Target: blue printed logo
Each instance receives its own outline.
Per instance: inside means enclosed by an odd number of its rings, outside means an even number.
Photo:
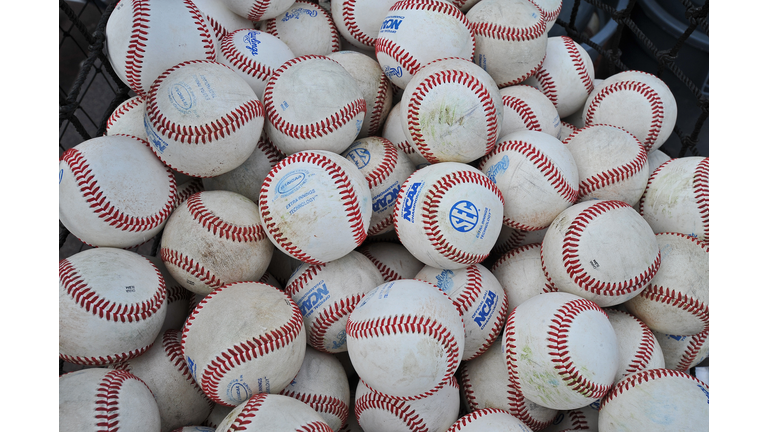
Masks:
[[[372,205],[374,213],[380,213],[389,209],[395,202],[397,198],[400,188],[401,187],[399,183],[394,183],[385,190],[384,192],[380,193],[374,197]]]
[[[440,274],[436,276],[438,288],[442,291],[448,293],[453,288],[454,284],[453,280],[454,272],[450,270],[443,270]]]
[[[481,306],[476,310],[472,316],[473,321],[482,329],[488,324],[490,316],[492,315],[496,308],[498,300],[498,296],[491,291],[486,291]]]
[[[146,114],[145,113],[144,122],[145,130],[147,134],[147,137],[150,143],[162,154],[168,145],[154,130],[151,125]]]
[[[414,222],[414,219],[416,202],[424,183],[422,182],[415,182],[410,185],[406,191],[404,196],[402,214],[402,218],[410,222]]]
[[[601,401],[601,399],[597,399],[597,400],[590,404],[589,407],[595,410],[599,410]]]
[[[502,159],[498,162],[490,166],[486,174],[495,185],[497,182],[496,177],[504,173],[509,167],[509,157],[505,154]]]
[[[63,178],[63,174],[64,170],[62,169],[60,169],[59,176],[59,184],[60,184]]]
[[[245,382],[242,375],[239,378],[232,381],[228,384],[227,388],[226,393],[229,399],[237,402],[238,404],[247,400],[253,395],[249,387]]]
[[[168,91],[168,95],[171,102],[179,111],[186,112],[190,110],[195,104],[195,96],[190,86],[183,82],[179,82],[171,86]]]
[[[383,69],[384,74],[390,79],[394,76],[398,77],[402,77],[403,76],[403,72],[401,67],[399,66],[393,68],[385,65]]]
[[[321,305],[327,301],[330,297],[329,290],[323,281],[321,281],[313,287],[299,299],[297,303],[303,316],[307,317],[311,314]]]
[[[396,33],[403,21],[404,17],[400,16],[393,16],[384,20],[380,28],[380,32],[391,33]]]
[[[303,13],[311,17],[316,17],[318,13],[316,10],[307,9],[303,8],[299,8],[286,12],[284,17],[280,21],[286,22],[292,19],[299,19],[300,15]]]
[[[258,44],[262,43],[256,38],[260,35],[260,31],[250,31],[244,35],[243,40],[246,44],[246,49],[248,49],[251,53],[254,56],[258,55]]]
[[[467,232],[475,228],[479,219],[479,213],[477,207],[472,203],[470,201],[462,200],[453,205],[450,211],[450,221],[452,226],[459,232]]]
[[[347,330],[343,329],[337,334],[336,340],[332,341],[332,349],[335,350],[343,348],[346,343],[346,331]]]
[[[186,358],[188,367],[193,377],[197,380],[196,368],[196,364],[188,355]]]
[[[347,159],[351,161],[356,165],[358,169],[361,169],[368,165],[371,159],[370,153],[367,149],[363,148],[355,148],[349,152],[346,156]]]
[[[289,195],[302,186],[308,179],[309,173],[305,170],[294,170],[283,176],[278,182],[276,186],[276,192],[283,196]]]
[[[708,405],[709,403],[709,393],[708,389],[707,389],[703,386],[699,384],[696,385],[704,392],[705,396],[706,394]]]

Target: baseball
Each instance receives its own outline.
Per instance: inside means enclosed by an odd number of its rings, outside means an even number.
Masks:
[[[430,164],[422,155],[411,146],[407,139],[400,112],[401,102],[398,101],[391,109],[381,130],[381,136],[391,142],[405,153],[417,169],[421,168]]]
[[[258,280],[268,268],[274,248],[263,229],[257,205],[241,195],[227,191],[204,191],[193,195],[175,210],[163,232],[160,247],[160,255],[169,272],[177,282],[192,292],[205,295],[217,288],[229,283],[248,280]]]
[[[548,229],[541,246],[541,259],[547,279],[560,291],[574,294],[592,301],[603,307],[621,304],[640,294],[659,270],[660,258],[659,246],[651,228],[632,207],[622,201],[608,200],[592,200],[573,205],[557,216]]]
[[[271,286],[257,282],[237,282],[216,289],[201,300],[189,317],[183,329],[181,342],[182,350],[191,373],[208,398],[218,404],[233,407],[241,404],[258,393],[269,393],[276,394],[283,390],[299,372],[306,348],[306,334],[300,310],[287,294]]]
[[[226,34],[233,32],[240,29],[253,28],[255,24],[246,18],[237,15],[228,8],[219,0],[195,0],[193,1],[205,18],[216,38],[220,42]]]
[[[494,408],[485,408],[467,414],[458,419],[446,432],[483,432],[487,431],[510,432],[532,432],[532,429],[525,425],[525,423],[507,411]]]
[[[114,135],[93,138],[65,151],[59,162],[59,220],[70,232],[84,243],[97,247],[132,248],[149,241],[162,230],[173,209],[177,191],[176,181],[170,169],[163,165],[147,147],[147,142],[132,136]]]
[[[372,214],[371,194],[364,176],[352,162],[337,154],[325,151],[303,151],[287,157],[274,166],[265,179],[260,195],[259,207],[264,228],[271,241],[284,253],[304,262],[318,264],[341,258],[359,246],[366,237]]]
[[[288,396],[262,393],[257,394],[237,406],[222,420],[217,429],[219,431],[229,431],[229,430],[246,432],[273,431],[334,432],[320,414],[305,403]]]
[[[671,335],[659,332],[654,332],[663,352],[665,365],[666,368],[682,372],[686,372],[690,369],[695,367],[709,356],[709,328],[697,334],[688,336],[680,335]]]
[[[432,164],[443,162],[471,162],[485,155],[492,150],[496,143],[504,113],[501,95],[491,76],[469,60],[458,58],[445,58],[429,63],[412,76],[402,95],[401,104],[408,109],[400,111],[401,121],[408,143]]]
[[[515,308],[527,300],[537,295],[549,292],[556,292],[557,290],[546,277],[541,261],[541,243],[534,243],[513,248],[503,255],[494,263],[490,270],[500,283],[508,299],[508,315]]]
[[[282,14],[294,4],[294,0],[220,0],[224,5],[239,16],[246,18],[250,21],[257,22],[277,17]]]
[[[459,365],[464,349],[464,327],[461,315],[448,296],[430,283],[409,279],[385,283],[368,292],[350,315],[347,324],[347,344],[349,356],[355,370],[363,382],[377,392],[398,400],[414,400],[432,395],[451,380]]]
[[[115,109],[107,120],[105,132],[105,135],[118,135],[118,134],[135,136],[145,141],[147,140],[146,131],[144,127],[143,120],[145,106],[144,99],[140,96],[135,96],[123,102]]]
[[[625,377],[643,370],[665,368],[665,361],[661,346],[652,331],[643,321],[628,313],[619,310],[604,309],[616,334],[619,353],[619,367],[614,380],[615,384]]]
[[[393,242],[378,242],[376,243],[371,243],[360,246],[357,251],[361,253],[373,263],[384,278],[384,282],[388,282],[401,279],[413,279],[418,272],[424,267],[424,264],[412,255],[402,244]]]
[[[505,87],[500,90],[503,107],[502,121],[499,128],[499,139],[513,132],[524,130],[544,132],[556,138],[560,137],[562,127],[559,114],[553,103],[539,90],[531,86],[521,84],[514,86]]]
[[[264,95],[264,100],[268,121],[266,127],[270,139],[279,150],[288,155],[304,150],[322,150],[339,153],[345,149],[354,141],[361,129],[367,110],[365,99],[354,78],[337,62],[325,56],[308,55],[295,58],[286,62],[275,71],[267,83]]]
[[[454,162],[445,162],[425,167],[414,172],[402,186],[395,207],[395,228],[399,239],[410,253],[425,264],[442,269],[457,269],[480,263],[488,256],[498,237],[502,223],[504,200],[500,191],[488,177],[478,170],[468,165]]]
[[[341,47],[340,35],[332,19],[330,13],[315,3],[303,0],[296,0],[290,8],[282,14],[274,18],[263,20],[260,25],[261,30],[278,38],[286,44],[296,56],[313,55],[327,55],[340,51]]]
[[[148,260],[137,253],[114,248],[103,247],[85,250],[59,262],[59,355],[62,360],[74,364],[103,366],[139,356],[151,347],[160,331],[166,316],[167,307],[165,302],[167,295],[164,281],[158,269]]]

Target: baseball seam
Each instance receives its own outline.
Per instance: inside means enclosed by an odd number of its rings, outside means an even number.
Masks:
[[[514,248],[504,254],[494,263],[490,269],[492,273],[496,272],[504,263],[511,259],[515,257],[519,254],[532,249],[537,248],[540,250],[541,246],[541,243],[533,243]]]
[[[552,102],[556,108],[558,104],[558,96],[557,85],[551,74],[544,67],[540,67],[533,75],[533,77],[538,84],[537,88]]]
[[[124,383],[129,380],[134,380],[139,382],[152,394],[151,390],[145,383],[129,372],[121,370],[109,370],[101,380],[98,385],[96,392],[93,412],[94,410],[95,425],[99,430],[110,431],[116,431],[120,429],[120,392]]]
[[[337,301],[320,311],[317,317],[311,325],[309,335],[309,341],[312,346],[320,351],[331,353],[324,346],[325,335],[329,327],[334,324],[349,316],[360,302],[364,296],[364,294],[359,293]]]
[[[250,9],[247,16],[248,20],[254,22],[258,22],[262,20],[262,17],[270,5],[271,5],[272,1],[268,0],[254,0]]]
[[[526,129],[533,131],[542,131],[542,128],[535,113],[533,111],[528,103],[522,99],[508,95],[502,96],[503,105],[511,110],[518,115],[525,125]]]
[[[639,214],[644,216],[644,204],[648,190],[650,189],[653,184],[653,182],[664,167],[670,163],[674,159],[670,159],[664,162],[651,173],[647,182],[645,190],[638,204]]]
[[[546,30],[546,21],[540,7],[531,1],[530,5],[536,8],[539,13],[539,17],[535,23],[527,27],[511,27],[495,23],[483,22],[470,22],[469,24],[475,35],[497,40],[508,41],[531,41],[543,36]]]
[[[362,413],[369,409],[378,409],[386,411],[394,415],[406,424],[410,431],[417,432],[428,432],[428,428],[424,419],[420,417],[406,401],[389,398],[384,398],[375,392],[371,392],[364,395],[355,401],[354,405],[355,415],[359,423]]]
[[[379,84],[376,97],[373,104],[370,114],[369,126],[367,132],[370,137],[376,134],[382,125],[382,116],[387,96],[392,92],[392,85],[390,81],[382,71],[379,80]]]
[[[632,359],[623,372],[622,377],[629,375],[647,368],[655,350],[656,344],[656,339],[650,328],[642,321],[630,314],[619,310],[615,310],[621,314],[629,317],[637,323],[641,330],[642,336],[638,346]]]
[[[641,384],[653,381],[653,380],[668,377],[677,377],[691,380],[700,385],[707,386],[703,382],[696,378],[683,372],[663,368],[655,369],[642,371],[624,379],[614,386],[611,392],[602,399],[600,405],[601,412],[605,405],[626,391]]]
[[[564,35],[562,38],[564,46],[583,85],[587,95],[594,90],[594,83],[589,73],[581,53],[578,49],[574,40]]]
[[[194,178],[193,180],[181,185],[186,187],[182,188],[178,188],[174,204],[174,208],[176,208],[184,202],[191,196],[195,194],[204,190],[204,186],[200,178]]]
[[[693,187],[694,195],[699,213],[701,217],[704,228],[704,241],[709,242],[709,159],[707,156],[698,164],[694,172]]]
[[[257,242],[266,239],[267,235],[262,226],[258,224],[239,226],[226,221],[217,216],[203,203],[202,192],[198,192],[190,197],[186,201],[186,207],[193,219],[197,222],[210,233],[220,238],[239,243],[246,242]]]
[[[357,17],[355,8],[357,1],[355,0],[347,0],[342,3],[342,21],[345,28],[352,38],[362,44],[368,46],[373,47],[376,42],[376,37],[371,37],[364,33],[357,24]]]
[[[338,417],[342,425],[346,422],[349,411],[348,404],[338,398],[332,396],[292,391],[285,389],[278,394],[294,398],[308,405],[319,413],[325,413]]]
[[[554,417],[547,421],[542,421],[534,418],[531,411],[526,403],[526,398],[508,382],[507,385],[507,403],[508,411],[518,418],[534,431],[538,431],[543,429],[554,421]]]
[[[511,414],[507,411],[496,408],[483,408],[469,413],[459,418],[446,432],[459,432],[464,427],[470,425],[474,421],[487,415],[494,414],[503,414],[507,416]]]
[[[245,73],[252,77],[266,82],[274,72],[272,68],[262,63],[246,57],[237,47],[234,42],[234,37],[252,31],[251,29],[242,29],[226,34],[221,41],[221,56],[232,64],[237,70]]]
[[[372,254],[370,252],[366,247],[359,249],[360,254],[361,253],[373,263],[382,275],[384,278],[384,282],[389,282],[401,279],[404,277],[386,265],[380,260]]]
[[[688,295],[666,287],[651,284],[638,295],[650,301],[673,306],[682,310],[690,314],[701,321],[706,327],[709,322],[709,310],[708,306],[698,299],[690,297]]]
[[[264,393],[255,394],[255,395],[248,400],[243,408],[231,424],[229,430],[236,431],[242,431],[246,430],[246,426],[252,423],[252,418],[255,417],[267,397],[268,394]]]
[[[139,96],[130,99],[123,103],[118,106],[108,119],[106,124],[105,135],[110,135],[109,132],[112,127],[114,127],[115,123],[121,119],[122,117],[138,107],[144,103],[144,99]]]
[[[199,263],[182,252],[173,249],[162,247],[160,252],[162,261],[167,265],[171,265],[175,266],[204,283],[207,287],[216,288],[220,287],[225,284],[216,276]]]
[[[456,298],[452,300],[462,316],[468,312],[470,308],[479,297],[482,291],[482,282],[483,278],[476,265],[473,264],[466,268],[466,276],[467,280]]]
[[[704,343],[708,339],[709,333],[709,327],[708,324],[704,331],[692,336],[691,340],[677,364],[674,365],[674,370],[684,372],[691,368],[693,363],[700,351]]]

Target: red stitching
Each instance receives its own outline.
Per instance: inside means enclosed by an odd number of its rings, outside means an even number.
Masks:
[[[178,188],[176,198],[174,204],[174,208],[179,206],[191,196],[195,194],[204,190],[204,186],[201,178],[194,178],[190,181],[186,182],[179,186],[184,186]]]
[[[141,73],[143,64],[149,26],[149,6],[148,2],[141,0],[131,0],[132,14],[131,35],[128,44],[128,48],[126,53],[125,70],[127,84],[140,96],[144,95],[141,82]]]
[[[274,71],[271,67],[247,57],[238,49],[234,42],[234,37],[239,36],[246,32],[253,31],[250,29],[242,29],[226,34],[221,41],[221,56],[232,63],[236,69],[248,74],[250,76],[266,82],[272,75]]]
[[[547,22],[551,22],[555,21],[557,17],[558,17],[562,9],[562,2],[558,2],[558,7],[554,10],[549,11],[545,11],[541,6],[539,6],[542,16],[546,23]]]
[[[165,71],[153,82],[147,97],[146,116],[154,129],[163,136],[176,142],[191,144],[204,144],[225,138],[232,134],[255,118],[264,118],[264,108],[261,102],[256,98],[246,101],[241,105],[236,107],[230,112],[206,124],[190,126],[177,124],[166,118],[159,108],[157,102],[159,88],[172,73],[181,68],[193,64],[205,64],[228,69],[225,65],[213,61],[203,60],[194,60],[181,63]]]
[[[170,329],[163,334],[162,341],[163,348],[169,360],[184,377],[190,385],[192,385],[195,389],[207,402],[211,409],[215,406],[214,402],[210,400],[197,383],[194,378],[185,359],[181,343],[182,330]]]
[[[186,202],[186,207],[193,219],[209,232],[218,237],[240,243],[243,242],[257,242],[267,238],[266,233],[261,225],[257,223],[252,225],[238,226],[225,221],[213,213],[210,209],[205,206],[201,197],[202,192],[198,192],[190,197]]]
[[[139,96],[131,98],[126,101],[118,106],[108,119],[106,125],[106,131],[108,132],[122,116],[128,114],[132,110],[138,107],[144,103],[144,99]]]
[[[355,12],[356,0],[347,0],[342,3],[342,19],[347,31],[349,32],[351,37],[361,43],[361,44],[373,47],[377,39],[368,36],[358,27]]]
[[[467,312],[472,305],[478,298],[482,291],[482,275],[476,264],[473,264],[466,268],[466,276],[467,280],[459,294],[453,301],[462,316],[467,313]]]
[[[390,282],[404,278],[394,270],[389,267],[372,254],[370,252],[367,246],[363,246],[357,250],[371,261],[377,268],[384,278],[384,282]]]
[[[517,391],[508,381],[507,386],[507,400],[510,413],[512,414],[523,422],[533,430],[538,431],[543,429],[554,422],[555,418],[553,417],[547,421],[541,421],[534,418],[526,403],[526,399],[520,391]]]
[[[365,114],[367,109],[364,98],[359,98],[347,104],[326,118],[312,124],[304,125],[293,124],[283,118],[277,109],[277,105],[273,101],[273,91],[277,81],[287,69],[302,62],[313,60],[329,61],[340,64],[327,56],[311,55],[304,55],[287,61],[275,71],[265,87],[264,96],[264,104],[266,108],[267,117],[272,126],[280,132],[292,138],[299,139],[308,139],[321,137],[329,134],[339,129],[348,123],[356,116],[361,113]]]
[[[650,301],[674,306],[681,309],[686,312],[690,313],[697,318],[706,326],[709,324],[709,310],[708,306],[698,299],[692,298],[685,294],[676,291],[676,290],[659,286],[655,284],[651,284],[638,295]]]
[[[565,413],[569,416],[574,430],[589,430],[589,424],[584,414],[579,408],[575,410],[569,410]]]
[[[393,225],[394,219],[394,214],[390,214],[385,218],[376,224],[370,226],[367,234],[368,237],[377,235],[381,233],[386,229]]]
[[[508,95],[502,97],[502,102],[505,107],[509,108],[519,116],[525,125],[526,129],[534,131],[542,131],[542,128],[535,114],[528,103],[524,100],[520,98]]]
[[[320,351],[331,353],[324,346],[324,339],[328,329],[332,325],[340,321],[345,317],[352,313],[357,305],[362,301],[364,294],[356,294],[351,297],[345,298],[335,302],[324,309],[320,312],[316,320],[312,323],[309,338],[309,344]]]
[[[330,13],[316,3],[304,0],[295,0],[294,5],[304,5],[307,7],[317,11],[319,15],[323,16],[326,20],[331,34],[331,52],[338,52],[341,48],[341,43],[339,33],[333,20]],[[266,31],[274,36],[278,37],[277,22],[277,18],[272,18],[265,21],[267,29]],[[292,5],[289,10],[293,9]],[[346,6],[347,2],[343,5]]]
[[[660,368],[649,370],[641,371],[624,379],[615,385],[610,393],[605,396],[601,401],[600,406],[601,411],[607,403],[632,388],[651,381],[667,377],[678,377],[694,381],[697,384],[708,387],[705,383],[694,377],[685,373],[670,369]]]
[[[73,356],[59,353],[59,357],[66,362],[79,365],[97,366],[101,366],[113,364],[129,360],[139,356],[143,354],[152,347],[154,342],[153,342],[146,346],[135,350],[130,350],[126,352],[103,356],[86,357],[80,356]]]
[[[546,23],[541,9],[531,1],[530,4],[538,10],[540,17],[536,23],[528,27],[515,28],[494,23],[484,22],[471,22],[470,26],[475,35],[479,35],[484,37],[506,41],[531,41],[543,36],[546,29]]]
[[[223,286],[224,284],[219,278],[208,270],[201,264],[179,251],[167,248],[161,248],[161,258],[166,265],[173,265],[195,277],[209,287],[216,288]]]
[[[547,341],[551,343],[547,346],[550,350],[551,362],[555,364],[555,368],[562,377],[563,382],[574,391],[588,398],[601,398],[611,390],[612,385],[603,385],[595,383],[584,377],[573,363],[568,348],[568,337],[571,330],[571,324],[578,314],[590,310],[599,312],[608,318],[605,312],[593,302],[585,299],[575,299],[564,304],[555,313],[549,328]]]
[[[534,78],[538,81],[539,85],[538,87],[541,92],[552,102],[556,108],[558,104],[558,97],[557,86],[554,79],[549,72],[545,68],[541,67],[533,74]]]
[[[595,112],[604,99],[616,92],[625,91],[636,92],[646,98],[650,105],[651,113],[651,122],[647,137],[642,143],[646,150],[649,151],[658,138],[665,113],[663,103],[657,92],[650,85],[636,81],[620,81],[600,88],[587,106],[584,117],[585,125],[591,125],[594,121]]]
[[[151,395],[152,393],[148,386],[141,380],[134,375],[124,370],[109,370],[100,381],[97,388],[95,398],[94,417],[96,421],[96,426],[100,431],[111,432],[117,432],[120,428],[120,392],[124,383],[129,380],[134,380],[140,382],[147,390]]]
[[[489,159],[503,152],[512,151],[519,153],[534,164],[534,165],[545,177],[550,183],[558,194],[566,201],[570,203],[576,202],[578,195],[578,190],[569,184],[568,180],[563,176],[562,172],[556,164],[536,147],[525,141],[511,140],[501,142],[486,156],[480,162],[480,170]],[[542,228],[530,227],[512,221],[505,225],[525,231],[534,231]]]
[[[496,408],[483,408],[469,413],[459,418],[446,432],[458,432],[464,427],[470,425],[474,421],[487,415],[494,414],[503,414],[506,416],[510,416],[511,414],[504,410]]]
[[[611,296],[622,296],[632,293],[646,285],[656,274],[660,265],[661,255],[658,251],[653,263],[639,275],[618,283],[601,281],[589,276],[582,264],[578,249],[581,237],[591,220],[606,212],[622,208],[632,208],[629,204],[616,200],[607,200],[598,202],[582,210],[570,224],[563,239],[562,254],[564,267],[571,280],[584,290],[598,295]],[[542,257],[542,261],[547,279],[551,281]]]
[[[514,248],[503,255],[494,263],[490,269],[492,273],[499,269],[499,267],[507,261],[515,257],[519,254],[528,250],[536,248],[541,249],[541,243],[533,243]]]
[[[368,183],[369,189],[372,189],[380,184],[392,174],[398,161],[398,156],[397,147],[385,138],[377,137],[381,145],[384,150],[384,154],[381,162],[371,171],[365,177]]]
[[[388,397],[400,400],[415,400],[434,394],[445,384],[453,378],[453,374],[457,370],[460,361],[457,341],[447,328],[430,317],[418,316],[417,317],[398,315],[365,320],[359,322],[349,318],[346,328],[348,337],[359,339],[377,337],[385,335],[406,333],[426,335],[435,339],[442,345],[448,357],[446,373],[438,386],[421,394],[408,397],[398,397],[387,395]],[[379,393],[376,389],[370,389],[375,393]]]
[[[382,125],[382,116],[387,95],[392,92],[392,85],[390,81],[382,71],[379,81],[379,86],[377,92],[377,96],[374,101],[372,109],[370,113],[370,120],[369,127],[367,132],[369,136],[377,135],[376,134]]]
[[[464,396],[468,406],[468,410],[471,412],[479,409],[479,405],[473,388],[469,374],[468,368],[468,364],[465,362],[461,362],[459,370],[459,381],[464,394]]]
[[[66,292],[76,304],[100,318],[115,322],[136,322],[148,319],[154,316],[160,308],[165,303],[167,294],[163,277],[157,268],[147,260],[152,266],[158,278],[158,287],[150,299],[141,302],[129,304],[121,304],[102,297],[88,285],[73,264],[67,259],[62,259],[59,264],[59,279]]]
[[[201,372],[199,382],[200,386],[213,401],[221,405],[233,406],[218,396],[219,384],[224,375],[236,366],[263,356],[287,346],[297,339],[303,328],[303,322],[302,315],[298,307],[287,294],[283,292],[292,311],[289,321],[278,328],[261,335],[253,337],[240,343],[234,345],[221,353],[206,366],[205,370]],[[230,284],[215,290],[200,302],[189,318],[182,337],[182,344],[184,344],[190,325],[205,303]]]
[[[308,405],[319,413],[325,413],[333,415],[340,419],[342,426],[346,422],[349,411],[349,406],[342,400],[333,396],[313,394],[291,391],[284,389],[278,394],[294,398]]]
[[[359,423],[361,415],[364,411],[370,409],[379,409],[389,412],[394,415],[406,424],[409,430],[415,432],[428,432],[429,430],[424,419],[420,417],[406,401],[393,399],[377,393],[373,392],[365,394],[354,402],[355,415]]]
[[[488,253],[480,254],[473,254],[460,250],[445,239],[441,228],[438,216],[438,208],[445,193],[454,186],[465,183],[471,183],[479,185],[490,191],[500,200],[503,206],[504,201],[503,197],[497,186],[486,175],[463,169],[443,175],[425,194],[423,210],[423,226],[428,239],[438,253],[454,262],[469,265],[479,263],[488,258]],[[398,217],[394,221],[397,229]],[[396,205],[395,213],[400,212]],[[397,204],[402,201],[398,199]]]
[[[439,163],[441,159],[437,159],[424,139],[419,121],[419,113],[422,101],[431,90],[443,84],[456,83],[463,85],[473,92],[480,99],[486,119],[486,124],[488,129],[484,153],[489,153],[495,146],[498,133],[498,114],[490,93],[484,84],[477,78],[464,71],[449,70],[445,71],[438,71],[428,76],[414,89],[411,97],[408,102],[407,127],[413,141],[413,145],[424,157],[427,161],[434,164]]]
[[[204,16],[192,0],[184,0],[184,4],[192,15],[200,35],[203,39],[203,47],[205,51],[206,60],[215,61],[217,56],[214,39],[215,38],[211,35]]]
[[[389,39],[377,38],[375,41],[375,52],[377,56],[382,53],[394,59],[398,63],[411,75],[415,75],[422,67],[421,63],[406,50]]]
[[[167,281],[174,284],[166,287],[167,296],[166,301],[168,304],[176,302],[181,300],[187,303],[194,294],[190,291],[180,285],[174,280],[169,280]]]
[[[650,174],[647,184],[646,188],[646,192],[648,191],[654,180],[665,166],[675,159],[669,159],[661,164],[657,169]],[[646,197],[646,193],[643,193],[638,204],[638,212],[640,215],[644,215],[644,202]]]
[[[247,426],[253,422],[252,418],[255,417],[268,395],[267,393],[259,393],[254,395],[248,400],[243,408],[233,421],[229,428],[230,431],[243,431],[247,430]]]
[[[521,83],[533,75],[537,71],[541,68],[546,57],[546,55],[541,58],[538,64],[525,74],[515,80],[499,84],[498,88],[502,89],[500,88],[516,85]]]
[[[701,216],[704,227],[704,237],[703,241],[708,242],[709,240],[709,159],[707,156],[698,164],[694,173],[693,186],[694,197],[696,200],[697,207]]]
[[[467,361],[475,359],[487,351],[501,333],[506,321],[508,309],[508,300],[506,292],[502,290],[503,297],[500,307],[501,308],[491,329],[482,346],[477,350],[475,354],[464,360]]]
[[[679,371],[684,372],[691,368],[703,345],[707,341],[709,334],[709,328],[708,323],[704,330],[704,331],[692,336],[691,340],[679,361],[675,366],[674,369]]]
[[[100,188],[97,180],[85,156],[76,148],[69,148],[61,157],[72,172],[83,197],[97,216],[105,222],[116,229],[132,232],[144,232],[154,229],[166,221],[173,209],[176,196],[176,182],[171,170],[165,167],[171,188],[167,202],[157,213],[147,217],[140,217],[127,214],[113,205],[111,200]]]
[[[574,137],[578,136],[583,131],[597,126],[604,127],[613,127],[621,130],[625,132],[638,143],[638,152],[632,160],[624,164],[593,175],[581,181],[579,185],[577,200],[583,198],[599,189],[628,179],[640,172],[647,163],[647,153],[644,147],[636,137],[622,128],[605,124],[593,124],[595,125],[586,126],[576,131],[563,141],[563,144],[568,145]]]
[[[353,236],[358,247],[365,240],[366,234],[361,207],[349,178],[343,168],[339,166],[332,160],[326,156],[312,152],[298,152],[278,162],[267,175],[262,186],[262,191],[268,191],[278,172],[290,164],[305,162],[318,166],[328,173],[338,189]],[[266,193],[262,193],[259,204],[263,226],[270,234],[275,243],[284,249],[293,257],[309,264],[321,264],[322,262],[310,256],[286,239],[279,226],[273,221]]]
[[[250,21],[257,22],[262,21],[262,17],[272,2],[271,0],[254,0],[250,9],[248,13],[247,17]]]
[[[642,321],[630,314],[619,310],[614,311],[629,317],[636,322],[641,329],[642,333],[642,337],[634,356],[627,367],[623,372],[622,377],[629,375],[642,370],[647,369],[649,363],[655,350],[656,344],[656,339],[650,328]]]
[[[566,36],[561,36],[564,45],[585,88],[587,94],[591,93],[594,89],[594,84],[592,78],[591,78],[581,53],[578,49],[576,43],[570,38]]]

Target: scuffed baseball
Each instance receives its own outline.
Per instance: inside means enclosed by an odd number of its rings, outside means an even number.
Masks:
[[[260,29],[278,38],[286,44],[296,56],[311,55],[328,55],[341,49],[340,35],[329,12],[315,3],[303,0],[296,0],[289,9],[277,17],[261,21]]]

